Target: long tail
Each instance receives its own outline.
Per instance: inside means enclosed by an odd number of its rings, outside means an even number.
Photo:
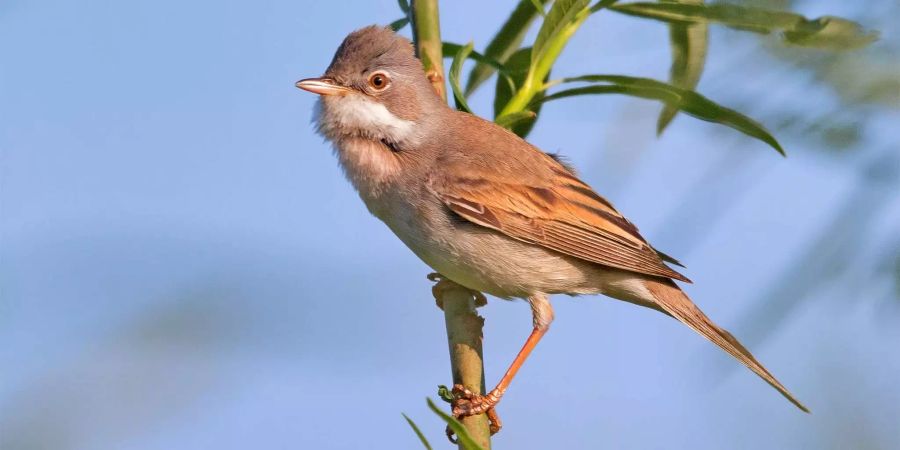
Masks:
[[[809,409],[798,400],[764,367],[755,359],[751,353],[728,332],[714,324],[672,280],[661,279],[646,279],[642,282],[655,298],[656,302],[660,308],[714,343],[738,360],[777,390],[787,399],[803,411],[809,413]]]

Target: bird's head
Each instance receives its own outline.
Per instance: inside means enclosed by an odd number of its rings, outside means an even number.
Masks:
[[[377,26],[370,26],[353,32],[346,37],[336,52],[330,65],[322,77],[304,79],[297,82],[297,87],[320,95],[316,120],[320,133],[333,140],[349,137],[361,137],[397,145],[416,142],[430,113],[446,107],[434,91],[423,71],[421,62],[416,58],[410,41],[396,34],[390,29]]]

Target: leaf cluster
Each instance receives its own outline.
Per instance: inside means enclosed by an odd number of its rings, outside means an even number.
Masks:
[[[728,126],[765,143],[783,155],[785,151],[772,134],[760,123],[733,109],[726,107],[694,91],[702,75],[707,55],[709,25],[717,25],[760,34],[778,34],[786,45],[832,50],[847,50],[862,47],[877,39],[878,35],[849,20],[831,16],[809,19],[797,13],[724,3],[705,3],[701,0],[674,0],[620,3],[616,0],[521,0],[482,52],[476,51],[473,42],[464,45],[445,42],[443,46],[444,57],[453,57],[448,77],[456,108],[471,113],[467,98],[495,74],[493,117],[495,122],[524,137],[530,132],[539,116],[542,105],[550,101],[581,95],[618,94],[658,101],[664,104],[656,127],[660,135],[679,112],[703,120]],[[588,74],[551,79],[550,74],[558,58],[571,38],[589,18],[602,10],[666,23],[669,27],[672,62],[668,81],[617,74]],[[396,31],[409,23],[410,9],[407,0],[397,0],[404,17],[390,24]],[[527,33],[538,21],[541,25],[533,42],[524,43]],[[463,66],[467,59],[475,62],[463,83]]]

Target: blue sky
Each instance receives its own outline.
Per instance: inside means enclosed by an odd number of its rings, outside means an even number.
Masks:
[[[354,29],[399,18],[395,2],[120,2],[10,1],[0,8],[0,293],[0,448],[420,448],[399,413],[410,415],[441,449],[443,428],[423,402],[450,379],[442,314],[433,305],[425,267],[366,210],[339,171],[331,151],[309,124],[314,96],[292,87],[295,80],[322,74],[341,38]],[[529,140],[543,149],[566,155],[590,184],[613,201],[656,246],[686,262],[690,296],[719,324],[753,340],[747,346],[815,413],[802,415],[765,384],[683,326],[656,313],[599,297],[555,298],[557,320],[498,408],[506,427],[496,440],[497,448],[737,448],[879,448],[893,441],[900,403],[897,298],[884,278],[867,277],[884,248],[897,245],[900,210],[896,184],[869,182],[847,167],[880,160],[895,165],[897,110],[868,115],[858,158],[834,158],[800,135],[782,135],[789,159],[732,130],[680,116],[660,140],[653,135],[658,104],[606,96],[549,103]],[[838,104],[833,92],[809,84],[809,76],[777,70],[758,40],[715,28],[702,93],[759,117],[778,110],[815,111]],[[664,25],[599,13],[575,36],[556,69],[558,74],[621,73],[665,79],[670,64]],[[530,330],[530,312],[523,303],[493,300],[483,309],[488,383],[497,380]],[[805,261],[808,249],[849,198],[862,205],[852,215],[863,215],[880,206],[864,231],[869,239],[847,259]],[[443,2],[444,39],[485,46],[513,2]],[[816,267],[820,286],[776,322],[742,323],[765,302],[769,287],[798,265]],[[854,13],[836,1],[801,3],[805,14]],[[480,114],[490,114],[490,89],[482,89],[470,103]],[[886,30],[883,41],[896,42],[896,27]]]

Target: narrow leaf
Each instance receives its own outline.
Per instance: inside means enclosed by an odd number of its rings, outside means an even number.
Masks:
[[[511,86],[514,85],[504,65],[490,57],[481,54],[473,50],[468,54],[468,58],[478,63],[486,65],[492,68],[492,70],[497,71],[504,82]],[[464,46],[450,42],[442,42],[442,50],[445,57],[455,56]],[[469,92],[466,92],[466,96],[468,96]]]
[[[512,55],[504,66],[510,79],[509,81],[498,78],[496,83],[493,107],[495,120],[499,123],[499,118],[514,116],[522,111],[501,115],[501,112],[523,83],[528,73],[530,62],[530,48],[523,48]],[[540,112],[541,105],[540,101],[546,93],[542,91],[536,94],[532,101],[534,105],[531,109],[531,117],[518,116],[516,121],[504,126],[523,138],[527,136],[535,124],[537,114]]]
[[[680,88],[660,81],[644,78],[616,75],[588,75],[579,77],[563,79],[562,82],[582,82],[605,83],[601,85],[593,85],[565,90],[546,96],[543,102],[579,95],[600,94],[621,94],[661,101],[699,119],[728,126],[768,144],[784,156],[784,150],[774,137],[760,124],[752,119],[734,110],[724,107],[693,91]]]
[[[409,417],[404,414],[402,415],[413,430],[423,445],[427,450],[433,450],[430,444],[424,435],[419,428]]]
[[[859,24],[848,20],[829,16],[810,20],[796,13],[722,3],[717,3],[708,5],[696,4],[636,2],[612,5],[609,9],[625,14],[668,22],[685,23],[717,23],[737,29],[767,34],[774,32],[781,32],[784,41],[795,45],[835,50],[853,49],[866,45],[878,39],[878,33],[866,30]]]
[[[670,83],[675,86],[693,91],[700,79],[705,63],[708,45],[708,24],[704,23],[685,24],[681,23],[670,23],[669,26],[672,55],[672,64],[670,70]],[[657,134],[660,135],[676,115],[678,109],[670,105],[666,104],[661,112],[657,122]],[[676,0],[677,3],[692,4],[702,4],[704,0]]]
[[[826,16],[812,20],[804,21],[793,28],[784,31],[783,38],[787,42],[798,46],[845,50],[863,47],[877,40],[879,36],[877,32],[870,32],[863,29],[860,24],[837,17]]]
[[[531,25],[538,15],[536,8],[532,5],[530,0],[521,0],[497,33],[484,50],[484,55],[504,64],[508,59],[519,47]],[[493,74],[496,68],[480,61],[471,71],[467,80],[465,91],[467,95],[471,95],[475,90]],[[543,6],[548,0],[540,0],[542,12]]]
[[[535,119],[536,115],[533,111],[526,110],[501,116],[495,119],[495,123],[505,128],[510,129],[524,121]]]
[[[624,14],[670,22],[692,23],[697,22],[715,22],[742,29],[766,33],[776,30],[794,26],[798,22],[803,20],[802,16],[794,13],[741,6],[730,4],[694,5],[671,3],[636,2],[634,3],[619,3],[610,7],[610,9]]]
[[[619,0],[601,0],[597,2],[597,3],[590,7],[590,11],[592,14],[597,12],[602,9],[607,8],[615,3]]]
[[[444,421],[448,424],[450,428],[456,435],[459,443],[467,450],[484,450],[481,446],[475,442],[466,429],[458,420],[444,412],[429,398],[427,402],[428,407]]]
[[[573,22],[578,13],[585,9],[589,5],[589,0],[555,0],[545,18],[532,47],[531,60],[531,64],[534,65],[544,56],[544,53],[547,49],[547,44],[558,34]]]
[[[530,0],[533,5],[540,15],[546,17],[546,15],[543,8],[543,2],[540,0]]]
[[[473,50],[473,43],[471,41],[457,52],[452,62],[449,73],[449,80],[457,109],[463,111],[471,113],[471,110],[467,104],[465,95],[460,85],[459,79],[462,67],[465,61]]]
[[[468,54],[468,58],[482,64],[488,65],[494,70],[500,71],[502,73],[506,72],[504,65],[498,61],[473,50]],[[449,42],[442,42],[442,50],[445,57],[451,57],[451,55],[456,55],[464,46],[460,44]]]
[[[410,8],[409,4],[407,0],[398,0],[398,5],[402,12],[407,13],[408,15]]]
[[[389,27],[395,32],[396,32],[403,28],[409,23],[409,19],[405,17],[400,19],[396,20],[389,24]]]

